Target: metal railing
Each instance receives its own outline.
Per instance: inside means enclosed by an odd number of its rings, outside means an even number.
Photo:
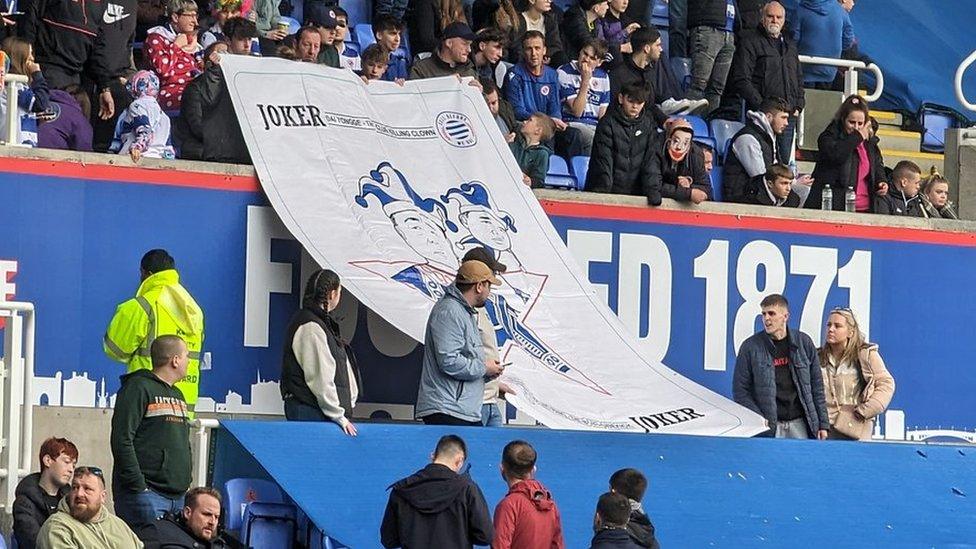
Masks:
[[[876,101],[881,97],[884,87],[884,77],[880,68],[874,63],[867,64],[861,61],[819,57],[813,56],[799,55],[799,60],[802,64],[831,66],[839,68],[846,68],[844,82],[843,99],[858,93],[858,71],[864,70],[872,72],[875,76],[876,82],[875,91],[863,97],[869,103]],[[805,112],[801,111],[797,124],[797,128],[794,134],[794,143],[791,153],[791,163],[793,160],[792,156],[795,152],[796,143],[803,143],[804,131]]]
[[[11,513],[17,485],[20,479],[30,473],[31,462],[33,418],[32,385],[34,373],[34,349],[36,318],[34,304],[25,302],[0,302],[0,316],[6,320],[3,343],[3,356],[0,360],[0,489],[0,505],[7,514]]]
[[[8,145],[15,146],[22,146],[19,137],[19,116],[17,83],[28,84],[29,80],[27,76],[8,73],[4,75],[4,85],[6,93],[6,110],[4,137],[3,142]]]
[[[218,419],[207,419],[199,418],[190,423],[193,430],[192,434],[195,444],[195,454],[193,457],[193,473],[192,477],[194,486],[206,486],[209,461],[209,431],[220,426]]]
[[[954,78],[954,88],[957,99],[965,108],[971,111],[976,111],[976,104],[969,102],[966,98],[962,86],[962,82],[965,71],[976,61],[976,51],[973,51],[970,55],[963,60],[957,69]]]

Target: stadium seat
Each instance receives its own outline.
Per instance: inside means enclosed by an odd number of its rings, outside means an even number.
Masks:
[[[687,91],[690,86],[691,76],[691,59],[689,58],[674,57],[670,59],[672,70],[683,91]]]
[[[650,21],[652,25],[656,27],[669,28],[669,22],[668,3],[663,0],[653,0],[652,3]]]
[[[670,58],[669,47],[669,32],[666,28],[658,28],[661,36],[662,46],[662,58]]]
[[[727,147],[729,142],[734,135],[744,127],[743,123],[736,121],[717,119],[712,119],[710,125],[711,135],[714,137],[716,144],[715,150],[718,156],[718,161],[724,162]]]
[[[232,531],[237,531],[241,529],[245,508],[250,502],[284,503],[284,497],[279,487],[273,482],[267,480],[250,478],[237,478],[228,480],[225,484],[225,498],[227,511],[226,528]]]
[[[585,189],[585,184],[590,158],[587,156],[576,156],[571,159],[570,168],[577,181],[577,189],[581,191]]]
[[[370,0],[340,0],[339,5],[347,12],[348,16],[347,20],[349,25],[355,25],[371,22],[371,13],[372,9]]]
[[[268,548],[267,549],[292,547],[294,542],[297,522],[296,517],[297,511],[295,506],[291,504],[254,501],[247,504],[244,511],[240,538],[245,546],[257,549]]]
[[[574,0],[554,0],[553,4],[554,4],[558,7],[564,12],[571,6],[574,4]]]
[[[549,169],[545,181],[546,186],[569,190],[577,190],[577,179],[571,175],[565,159],[556,155],[550,155]]]
[[[722,190],[723,178],[723,170],[724,168],[716,163],[714,163],[714,166],[710,176],[712,187],[712,200],[718,202],[722,201],[723,194]]]
[[[959,127],[959,120],[956,114],[946,109],[934,107],[930,105],[923,104],[920,110],[919,119],[921,124],[924,128],[924,133],[921,145],[921,149],[926,152],[943,153],[945,149],[945,134],[946,130]]]
[[[352,53],[356,55],[361,55],[360,47],[358,43],[347,39],[344,43],[346,48]]]
[[[685,119],[692,127],[695,137],[711,137],[711,133],[709,129],[708,125],[704,119],[698,116],[692,115],[682,115],[681,117]]]
[[[370,23],[361,23],[354,26],[354,30],[355,40],[359,43],[360,52],[364,52],[367,47],[375,42],[375,37]]]
[[[279,20],[280,22],[284,22],[289,25],[288,32],[290,34],[296,34],[301,27],[301,25],[299,21],[291,17],[281,16]]]

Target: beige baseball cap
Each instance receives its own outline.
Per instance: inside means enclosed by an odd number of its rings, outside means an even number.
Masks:
[[[461,283],[474,284],[487,281],[494,285],[499,285],[502,283],[495,276],[491,270],[484,262],[476,260],[469,260],[463,262],[459,268],[456,277],[456,281]]]

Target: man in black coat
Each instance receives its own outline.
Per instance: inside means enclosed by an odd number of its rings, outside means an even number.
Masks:
[[[69,492],[75,466],[79,454],[76,446],[68,439],[52,437],[44,441],[40,449],[39,456],[41,471],[27,476],[16,487],[13,509],[14,523],[13,530],[18,546],[23,549],[33,549],[42,524],[55,512],[61,499]]]
[[[656,157],[658,142],[656,124],[644,108],[648,98],[648,90],[641,84],[634,82],[625,84],[617,96],[618,106],[606,114],[598,123],[591,153],[585,189],[594,192],[646,196],[649,204],[656,206],[661,204],[661,178]]]
[[[921,198],[919,194],[921,178],[921,171],[918,165],[910,161],[903,160],[898,163],[893,170],[891,179],[892,185],[890,191],[882,196],[876,196],[874,200],[874,213],[910,217],[923,217]]]
[[[185,497],[185,506],[179,515],[167,514],[156,521],[144,527],[137,533],[147,549],[228,549],[243,548],[242,544],[230,537],[224,538],[219,531],[218,525],[221,513],[220,493],[209,487],[197,487],[188,491]]]
[[[765,99],[776,97],[784,99],[789,109],[789,124],[783,132],[777,136],[777,149],[781,152],[782,160],[788,161],[791,155],[797,117],[805,105],[802,71],[795,42],[782,33],[785,20],[785,9],[779,2],[773,1],[764,6],[762,13],[762,24],[752,32],[744,33],[735,53],[730,74],[730,87],[734,97],[744,100],[748,110],[757,110]]]
[[[385,548],[469,548],[475,545],[489,545],[493,537],[493,524],[482,491],[467,474],[459,474],[467,456],[466,443],[456,435],[444,435],[438,442],[430,464],[416,473],[393,484],[391,492],[380,529],[381,543]]]
[[[622,494],[610,491],[601,495],[598,501],[594,522],[595,535],[592,539],[590,549],[642,549],[632,538],[627,528],[631,512],[631,506],[627,497]]]

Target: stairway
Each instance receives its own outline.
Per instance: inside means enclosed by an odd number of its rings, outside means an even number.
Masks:
[[[920,147],[922,137],[920,133],[901,130],[903,120],[901,114],[893,112],[871,110],[870,114],[879,122],[878,139],[885,165],[892,168],[899,162],[903,160],[908,160],[916,163],[921,169],[924,178],[934,164],[940,173],[944,173],[944,154],[921,152]]]

